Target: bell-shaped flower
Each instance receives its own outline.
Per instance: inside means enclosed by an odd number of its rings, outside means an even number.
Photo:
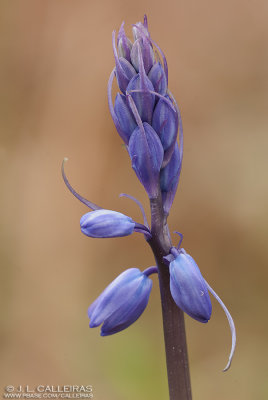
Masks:
[[[137,268],[130,268],[119,275],[102,293],[88,309],[88,315],[90,319],[90,327],[92,328],[103,324],[101,328],[101,336],[106,336],[116,333],[125,329],[137,320],[143,312],[147,305],[152,286],[152,282],[145,270],[143,273]]]
[[[197,265],[192,257],[186,253],[184,249],[180,249],[174,260],[169,264],[170,274],[170,288],[172,296],[175,302],[183,311],[196,320],[205,323],[210,319],[212,310],[211,303],[206,283]]]
[[[81,231],[87,236],[95,238],[104,238],[121,237],[131,235],[133,232],[136,224],[131,218],[119,212],[114,211],[110,210],[101,209],[99,210],[89,212],[82,216],[80,223]]]
[[[184,249],[179,249],[183,236],[177,232],[181,238],[177,248],[171,248],[170,254],[163,258],[164,262],[169,265],[170,275],[170,290],[175,303],[186,313],[193,318],[204,323],[208,322],[211,316],[212,307],[208,291],[212,294],[219,303],[226,315],[230,327],[232,339],[232,345],[228,361],[223,371],[226,371],[230,368],[236,345],[236,329],[231,315],[224,303],[220,298],[204,279],[197,265],[192,257],[186,253]]]

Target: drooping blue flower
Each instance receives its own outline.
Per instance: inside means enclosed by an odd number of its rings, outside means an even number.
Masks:
[[[137,268],[130,268],[119,275],[101,294],[88,309],[88,315],[90,319],[90,326],[91,328],[99,326],[103,323],[101,330],[101,336],[108,336],[123,330],[127,328],[139,318],[147,306],[152,286],[152,282],[148,275],[156,271],[150,271],[150,273],[142,272]]]
[[[180,237],[180,241],[176,248],[172,246],[169,254],[163,257],[164,263],[169,266],[170,276],[170,288],[171,294],[177,306],[190,316],[199,322],[206,323],[210,319],[212,307],[208,292],[210,292],[218,302],[222,308],[227,318],[230,328],[232,339],[232,345],[227,364],[223,370],[226,371],[230,368],[236,345],[236,331],[233,319],[229,311],[223,302],[214,290],[210,286],[203,277],[195,261],[185,250],[180,248],[183,238],[183,234],[176,232]]]
[[[80,223],[81,231],[87,236],[95,238],[104,238],[121,237],[130,235],[133,233],[135,226],[135,222],[129,217],[119,212],[108,210],[100,209],[102,210],[98,210],[89,212],[82,216]]]
[[[205,323],[210,319],[212,308],[210,298],[208,292],[206,283],[197,265],[192,257],[186,253],[184,249],[180,249],[174,260],[169,264],[170,274],[170,290],[175,303],[187,314],[198,321]]]

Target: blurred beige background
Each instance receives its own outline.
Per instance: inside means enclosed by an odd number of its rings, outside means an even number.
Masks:
[[[185,147],[182,177],[170,220],[171,231],[176,229],[185,234],[183,246],[196,260],[203,274],[229,307],[236,323],[238,338],[237,350],[231,370],[223,375],[221,371],[227,361],[231,342],[227,321],[218,304],[213,300],[213,318],[205,326],[186,318],[192,385],[194,399],[260,400],[268,397],[267,370],[267,277],[268,245],[267,129],[268,1],[217,0],[115,1],[2,0],[0,5],[1,89],[0,173],[1,177],[1,237],[0,246],[1,268],[1,366],[0,377],[1,393],[6,385],[56,385],[93,384],[95,400],[168,399],[159,297],[156,277],[148,308],[143,315],[132,327],[114,337],[100,338],[98,329],[88,329],[87,307],[114,277],[128,267],[146,267],[153,264],[152,254],[141,236],[107,240],[92,240],[80,234],[79,219],[88,210],[65,189],[60,173],[62,157],[69,156],[66,172],[72,184],[83,195],[105,207],[122,211],[141,221],[139,210],[128,199],[119,199],[117,194],[124,192],[137,196],[148,207],[145,194],[135,175],[109,115],[106,91],[107,81],[114,62],[111,45],[111,32],[125,20],[128,33],[131,25],[148,14],[151,35],[166,53],[170,74],[169,86],[180,105],[184,123]]]

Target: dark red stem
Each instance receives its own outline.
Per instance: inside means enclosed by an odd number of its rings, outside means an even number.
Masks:
[[[163,211],[161,193],[157,198],[151,199],[150,203],[151,209],[151,229],[152,237],[148,242],[152,249],[157,264],[161,297],[163,322],[167,369],[170,400],[192,400],[189,368],[187,350],[186,337],[184,319],[184,313],[178,308],[173,299],[170,292],[169,280],[169,268],[163,263],[163,256],[166,256],[172,246],[166,221]]]

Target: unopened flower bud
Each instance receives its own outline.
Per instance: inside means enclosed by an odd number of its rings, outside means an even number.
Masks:
[[[178,118],[177,114],[175,110],[172,106],[172,104],[170,104],[162,98],[160,98],[154,110],[152,122],[152,126],[159,136],[165,152],[172,146],[174,146],[177,137],[178,127]]]
[[[174,184],[179,172],[180,164],[180,155],[178,143],[176,143],[174,149],[172,156],[168,164],[162,169],[161,168],[160,177],[160,186],[162,193],[165,192],[169,192],[172,188],[173,184]]]
[[[160,187],[161,189],[164,212],[168,215],[174,199],[177,190],[179,179],[181,167],[181,161],[179,147],[177,143],[176,143],[171,159],[165,167],[161,169],[160,174]]]
[[[126,96],[123,95],[118,93],[115,100],[114,111],[117,117],[120,127],[123,132],[125,136],[129,140],[130,137],[134,130],[137,126],[137,124],[127,102]]]
[[[134,39],[137,40],[143,37],[150,38],[150,33],[149,35],[148,29],[146,25],[146,23],[137,22],[133,27],[132,30]]]
[[[124,30],[124,24],[123,22],[119,30],[117,42],[118,47],[118,51],[119,57],[123,57],[124,58],[130,62],[131,60],[130,55],[132,46],[132,42],[127,37]]]
[[[131,136],[128,149],[132,162],[132,166],[135,171],[137,176],[145,188],[150,198],[152,198],[156,196],[158,189],[159,172],[163,161],[163,148],[158,136],[152,127],[148,123],[143,123],[141,128],[138,126],[134,131]]]
[[[140,74],[138,74],[132,78],[127,87],[126,91],[130,93],[134,101],[136,106],[142,122],[146,122],[151,123],[152,119],[153,111],[155,100],[155,95],[148,92],[150,91],[154,91],[153,85],[147,76],[142,77]],[[130,92],[133,90],[142,90],[143,92]],[[147,89],[148,93],[145,93]]]
[[[162,66],[159,61],[153,65],[148,75],[148,77],[151,81],[154,87],[154,90],[158,93],[164,96],[166,95],[167,89],[167,81],[165,73]]]
[[[116,65],[116,76],[119,88],[124,94],[131,79],[136,75],[136,71],[135,70],[129,62],[124,58],[120,57],[117,62]]]
[[[135,41],[132,47],[130,56],[132,65],[134,66],[137,72],[139,72],[140,68],[139,55],[139,46],[141,50],[141,54],[143,61],[145,73],[148,74],[152,67],[154,63],[154,54],[153,49],[148,39],[144,38],[145,39],[139,39]]]
[[[80,223],[81,231],[87,236],[95,238],[104,238],[121,237],[130,235],[133,233],[135,226],[135,222],[129,217],[125,215],[115,211],[100,209],[101,210],[91,211],[81,217]]]

